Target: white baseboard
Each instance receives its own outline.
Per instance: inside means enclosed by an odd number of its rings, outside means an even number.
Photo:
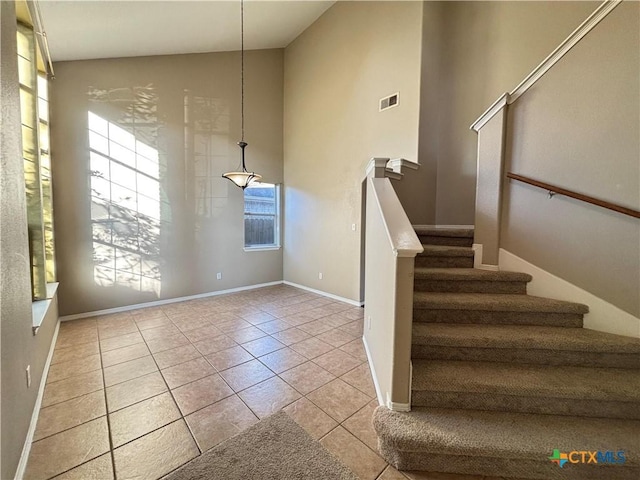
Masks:
[[[370,352],[367,342],[364,336],[362,338],[366,354],[376,393],[377,400],[380,406],[387,406],[379,384]]]
[[[552,274],[501,248],[499,252],[499,261],[500,269],[523,272],[531,275],[534,279],[528,285],[527,290],[530,295],[540,296],[585,304],[589,306],[589,313],[584,316],[584,328],[610,333],[640,338],[640,319],[591,293],[584,290],[563,279]]]
[[[61,322],[103,315],[123,312],[143,308],[166,305],[185,301],[238,292],[283,284],[283,281],[276,281],[266,283],[258,284],[211,292],[156,301],[118,307],[83,313],[63,316],[59,318]]]
[[[364,303],[329,293],[289,281],[282,281],[283,284],[291,286],[305,290],[314,293],[346,303],[352,305],[360,307],[364,305]]]
[[[424,228],[445,229],[474,229],[474,225],[413,225],[414,228]]]
[[[499,271],[500,269],[498,265],[482,264],[483,256],[483,244],[479,244],[473,243],[472,248],[474,251],[474,268],[479,269],[493,271]]]
[[[53,334],[49,352],[44,367],[35,404],[33,410],[31,420],[16,473],[15,480],[22,480],[24,476],[36,428],[41,406],[47,378],[53,355],[59,331],[60,323],[58,320]]]

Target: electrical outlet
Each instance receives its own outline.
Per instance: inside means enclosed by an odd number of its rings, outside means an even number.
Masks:
[[[323,278],[323,273],[321,272],[319,272],[318,277],[321,281]]]
[[[219,271],[216,275],[217,280],[221,280],[222,278],[222,273],[220,272]]]
[[[357,227],[355,223],[351,225],[351,229],[352,231],[356,231]]]
[[[31,380],[30,365],[28,365],[26,369],[26,374],[27,388],[30,388],[31,384]]]
[[[368,316],[367,323],[367,327],[369,331],[371,328],[371,316]]]

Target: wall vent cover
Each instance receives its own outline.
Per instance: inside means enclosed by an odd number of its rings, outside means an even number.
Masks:
[[[399,103],[399,93],[397,92],[393,94],[384,98],[380,99],[379,107],[379,111],[383,111],[394,107],[398,105]]]

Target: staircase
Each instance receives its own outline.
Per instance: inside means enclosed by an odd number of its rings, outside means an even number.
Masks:
[[[408,413],[395,412],[379,406],[374,415],[374,426],[379,437],[379,449],[384,458],[398,469],[527,479],[636,480],[640,477],[640,340],[583,329],[583,316],[589,309],[584,305],[526,295],[526,286],[532,277],[522,273],[473,269],[473,230],[416,229],[425,251],[416,257],[412,350],[412,411]],[[560,453],[601,451],[599,464],[587,463],[599,457],[573,453],[562,467],[549,459],[557,448]]]

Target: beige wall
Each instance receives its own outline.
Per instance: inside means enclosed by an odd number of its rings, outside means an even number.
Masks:
[[[513,88],[580,24],[597,6],[599,2],[523,2],[517,1],[495,2],[427,2],[425,8],[425,41],[423,61],[420,148],[420,163],[429,167],[437,179],[435,224],[472,224],[474,219],[477,135],[468,128],[499,96]],[[434,42],[442,47],[440,51],[432,51],[428,42]],[[426,15],[441,19],[438,23],[428,22]]]
[[[420,2],[338,2],[285,49],[285,106],[284,110],[285,194],[286,213],[284,267],[285,280],[355,300],[360,298],[361,185],[367,163],[372,156],[417,159],[422,8]],[[378,113],[378,99],[400,91],[400,106]]]
[[[0,238],[0,294],[1,414],[0,478],[7,479],[14,478],[29,426],[47,356],[57,321],[57,309],[54,303],[36,336],[32,332],[32,323],[30,273],[27,230],[25,189],[21,149],[20,108],[16,52],[16,22],[14,2],[1,1],[0,6]],[[30,364],[32,380],[30,389],[26,383],[26,369]]]
[[[507,137],[507,170],[635,209],[640,209],[640,3],[623,2],[536,84],[510,107]],[[640,220],[560,196],[550,199],[544,190],[511,181],[506,187],[503,210],[502,247],[539,267],[576,285],[636,316],[640,316]]]
[[[55,64],[56,78],[52,88],[52,150],[54,157],[54,193],[61,314],[65,315],[282,280],[282,251],[244,252],[243,247],[243,192],[221,177],[222,172],[237,168],[240,157],[240,97],[239,52],[218,53],[67,62]],[[248,168],[261,173],[265,182],[280,183],[283,179],[282,155],[283,50],[246,51],[245,60],[246,103],[245,107]],[[149,166],[159,181],[134,185],[133,201],[124,208],[115,208],[110,212],[90,201],[95,177],[91,172],[87,117],[89,111],[133,133],[137,139],[158,152],[158,164]],[[141,198],[159,220],[136,219],[137,211],[142,211]],[[132,275],[141,252],[146,275]],[[116,174],[111,180],[111,192],[114,197],[114,185],[128,179]],[[117,256],[115,279],[105,265],[113,266],[113,255]],[[133,254],[133,267],[128,266],[126,254]],[[222,280],[216,280],[216,272],[222,272]]]

